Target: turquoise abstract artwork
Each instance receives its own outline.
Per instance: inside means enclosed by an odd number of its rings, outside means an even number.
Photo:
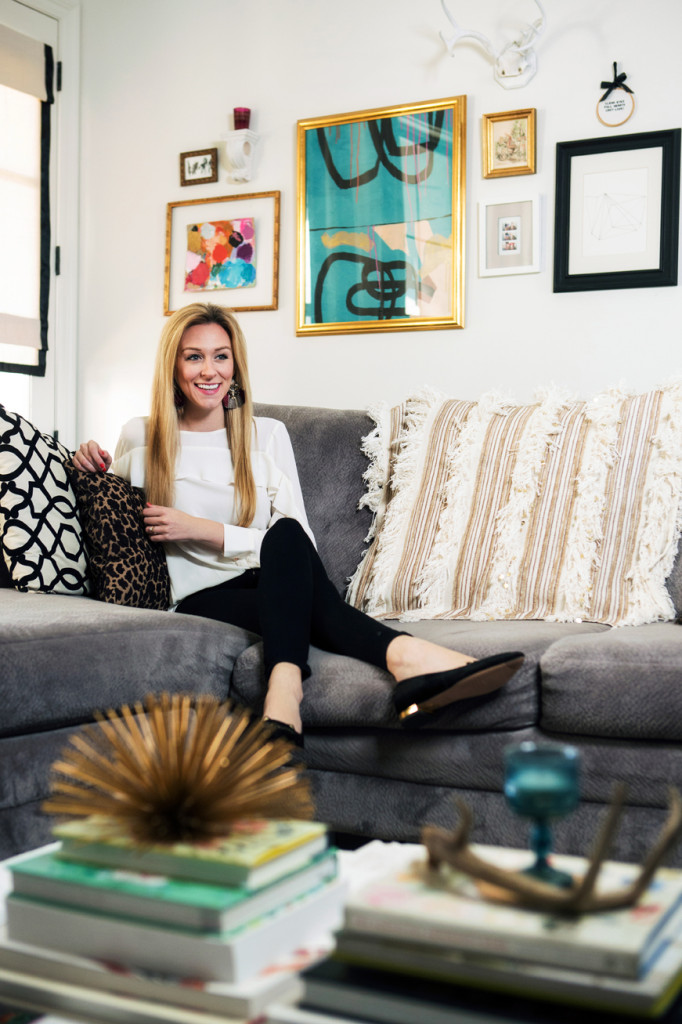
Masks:
[[[327,124],[305,133],[306,239],[309,284],[305,300],[305,324],[321,324],[451,317],[453,310],[453,109],[449,107],[407,112],[401,116],[368,118],[347,123]]]

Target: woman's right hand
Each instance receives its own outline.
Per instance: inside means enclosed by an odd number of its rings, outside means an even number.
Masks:
[[[72,456],[72,460],[73,464],[77,469],[89,472],[106,472],[109,468],[112,462],[112,457],[107,451],[102,449],[97,442],[91,440],[82,443]]]

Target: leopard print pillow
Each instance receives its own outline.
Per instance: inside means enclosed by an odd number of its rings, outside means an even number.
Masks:
[[[92,583],[93,597],[106,602],[143,608],[167,610],[170,604],[170,581],[163,547],[152,543],[144,532],[142,514],[145,503],[144,492],[116,475],[109,473],[92,473],[78,470],[68,461],[66,469],[75,494],[89,559],[89,577]]]

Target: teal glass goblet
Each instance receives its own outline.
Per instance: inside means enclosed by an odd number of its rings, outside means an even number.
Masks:
[[[574,882],[570,875],[552,867],[548,861],[552,846],[550,821],[568,814],[579,805],[579,753],[575,747],[557,744],[539,744],[527,741],[507,748],[504,754],[505,777],[504,792],[507,802],[515,813],[533,820],[530,845],[536,856],[535,863],[525,869],[526,873],[545,882],[562,887],[569,887]]]

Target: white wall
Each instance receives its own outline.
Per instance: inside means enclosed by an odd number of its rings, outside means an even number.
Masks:
[[[475,44],[460,45],[450,59],[437,32],[450,26],[436,0],[205,0],[82,0],[82,165],[79,346],[79,432],[111,447],[125,418],[147,411],[153,355],[161,328],[166,202],[278,188],[282,194],[280,302],[276,312],[242,314],[257,400],[358,408],[380,399],[396,402],[423,383],[466,398],[495,387],[524,402],[540,384],[557,383],[585,396],[603,386],[620,381],[639,389],[682,372],[679,337],[682,306],[679,287],[552,294],[552,259],[555,146],[558,141],[680,127],[682,103],[675,79],[682,26],[682,4],[671,0],[545,0],[548,27],[537,45],[539,69],[534,81],[518,91],[497,86],[487,59]],[[460,95],[468,96],[466,314],[465,329],[296,338],[295,333],[296,121],[303,118]],[[538,190],[544,201],[542,273],[493,279],[477,277],[476,206],[478,200],[522,196]],[[218,145],[235,104],[253,108],[252,128],[262,136],[255,177],[248,185],[231,185],[222,165],[218,184],[180,188],[178,153]],[[537,107],[538,142],[537,175],[489,180],[481,176],[480,127],[483,113]],[[460,22],[502,41],[538,14],[532,0],[448,0]],[[636,93],[636,113],[622,129],[605,129],[594,115],[602,79],[610,78],[614,59]]]

